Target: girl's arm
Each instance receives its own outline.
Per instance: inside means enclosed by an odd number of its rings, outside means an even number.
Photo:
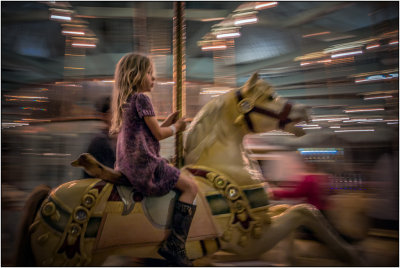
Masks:
[[[155,116],[144,116],[144,119],[146,124],[149,128],[150,130],[157,140],[162,140],[171,136],[174,134],[172,129],[169,127],[163,127],[159,125],[157,120]],[[183,120],[184,119],[180,119],[174,124],[177,132],[185,130],[186,124]]]
[[[173,124],[178,120],[179,112],[177,111],[175,112],[170,114],[160,126],[163,127],[168,127]]]

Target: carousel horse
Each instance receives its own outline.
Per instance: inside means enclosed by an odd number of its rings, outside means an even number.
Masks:
[[[358,258],[355,250],[332,232],[324,218],[314,206],[304,204],[292,206],[271,206],[257,165],[250,160],[242,145],[243,135],[279,129],[293,133],[299,136],[305,134],[295,124],[308,119],[307,109],[303,106],[289,103],[276,96],[271,86],[254,74],[242,87],[215,98],[204,106],[196,116],[188,129],[185,141],[185,166],[181,171],[190,174],[199,186],[196,210],[186,244],[187,256],[194,261],[222,250],[245,256],[259,256],[271,248],[301,225],[314,231],[317,237],[333,250],[340,259],[356,265]],[[179,193],[173,191],[161,197],[145,197],[126,185],[107,183],[108,176],[120,176],[114,170],[106,168],[89,155],[84,153],[73,165],[83,167],[90,174],[95,174],[98,178],[70,181],[52,190],[47,187],[39,187],[33,191],[26,204],[18,245],[17,266],[29,265],[48,266],[100,266],[111,256],[128,256],[132,258],[142,258],[163,259],[157,253],[158,246],[167,236],[170,230],[171,215]]]

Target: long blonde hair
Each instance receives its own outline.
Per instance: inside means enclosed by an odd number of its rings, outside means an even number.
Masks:
[[[133,53],[129,53],[120,59],[116,66],[114,77],[114,85],[113,89],[111,110],[112,112],[111,126],[109,130],[110,134],[115,134],[119,132],[122,124],[123,106],[127,101],[128,97],[132,94],[137,92],[138,88],[141,88],[144,82],[144,78],[149,69],[152,68],[152,62],[147,56],[139,54]]]

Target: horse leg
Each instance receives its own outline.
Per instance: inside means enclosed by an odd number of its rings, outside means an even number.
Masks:
[[[16,246],[16,252],[14,258],[14,266],[35,266],[35,258],[34,258],[30,243],[30,233],[29,228],[36,216],[36,214],[40,206],[43,201],[48,195],[51,190],[49,186],[45,185],[41,185],[36,187],[28,197],[24,207],[22,217],[18,229],[18,234]]]
[[[355,264],[359,263],[360,259],[354,248],[353,248],[338,236],[317,208],[311,205],[305,204],[299,204],[301,205],[296,205],[290,208],[283,213],[277,216],[271,218],[272,222],[268,231],[270,242],[278,241],[282,239],[291,232],[301,226],[305,226],[314,232],[317,237],[327,245],[330,249],[334,251],[341,260]]]

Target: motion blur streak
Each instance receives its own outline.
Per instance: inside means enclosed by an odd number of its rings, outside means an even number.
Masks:
[[[270,204],[294,204],[310,202],[318,207],[341,237],[356,246],[368,266],[399,267],[398,245],[399,179],[398,169],[399,127],[399,37],[398,1],[242,1],[186,1],[185,6],[185,81],[186,95],[181,99],[190,122],[203,106],[237,90],[256,72],[271,85],[277,94],[256,100],[257,104],[267,100],[273,104],[277,97],[308,108],[311,122],[291,122],[289,127],[307,133],[301,138],[282,130],[244,136],[243,144],[261,178],[265,182]],[[3,1],[1,45],[2,59],[1,111],[2,145],[2,266],[12,266],[17,227],[26,198],[37,185],[46,184],[54,188],[63,183],[83,178],[83,172],[69,163],[86,151],[92,138],[103,132],[108,120],[100,100],[110,96],[114,85],[114,69],[121,56],[133,51],[149,55],[154,64],[156,80],[150,96],[160,123],[174,110],[173,81],[174,48],[173,43],[173,1]],[[311,235],[300,230],[265,254],[246,263],[237,256],[218,254],[210,258],[213,266],[344,266],[343,262],[334,259],[326,247]],[[161,156],[169,160],[175,159],[175,137],[161,141]],[[262,116],[252,112],[250,119],[254,122],[262,122]],[[302,196],[292,197],[304,189]]]

